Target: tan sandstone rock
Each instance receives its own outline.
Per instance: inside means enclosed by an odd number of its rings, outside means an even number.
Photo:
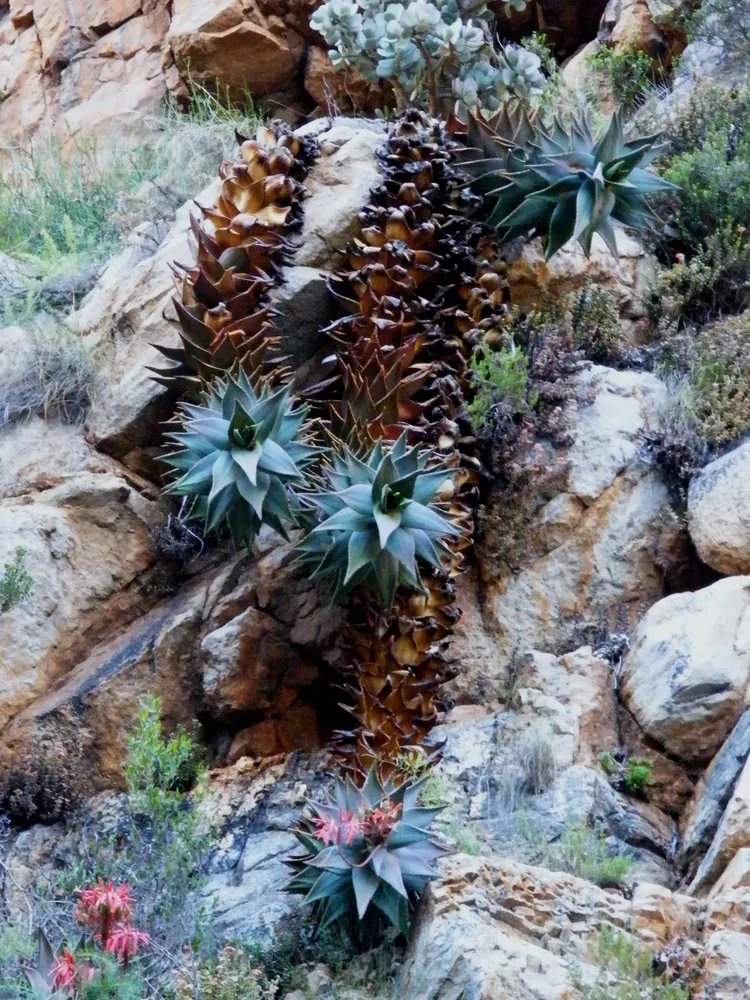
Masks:
[[[745,576],[720,581],[698,592],[671,595],[652,607],[638,626],[622,670],[621,697],[644,731],[680,760],[707,761],[717,751],[747,705],[747,689],[750,678],[750,580]]]
[[[282,90],[291,84],[305,51],[304,41],[297,33],[280,22],[262,17],[254,5],[243,0],[175,0],[167,41],[180,73],[201,83],[218,84],[239,93],[244,88],[254,95],[260,97]]]
[[[745,574],[750,572],[750,444],[744,444],[708,465],[690,481],[688,499],[688,522],[690,534],[699,555],[703,562],[724,575]]]

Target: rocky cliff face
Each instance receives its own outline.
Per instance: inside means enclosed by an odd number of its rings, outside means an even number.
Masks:
[[[406,961],[402,997],[412,1000],[452,997],[579,998],[596,976],[596,950],[605,933],[621,932],[665,962],[695,969],[694,996],[725,1000],[750,992],[750,516],[746,444],[708,466],[691,483],[684,522],[675,517],[667,484],[647,445],[666,396],[665,383],[653,373],[587,364],[576,374],[569,431],[547,458],[559,473],[528,520],[522,554],[505,561],[480,543],[458,588],[464,616],[448,643],[447,657],[458,669],[432,742],[457,822],[472,830],[482,856],[449,858],[424,903]],[[160,492],[160,423],[171,414],[169,395],[146,370],[160,358],[154,345],[174,347],[171,263],[190,261],[189,214],[216,194],[212,187],[179,210],[171,227],[141,226],[65,324],[97,351],[100,362],[91,409],[81,425],[40,419],[0,427],[0,567],[21,547],[34,585],[33,598],[0,614],[0,768],[33,767],[40,748],[64,749],[64,765],[94,795],[88,826],[116,810],[126,735],[140,695],[158,693],[168,727],[201,718],[213,753],[204,820],[219,833],[204,900],[216,898],[215,929],[229,937],[258,935],[293,911],[280,858],[295,844],[287,829],[305,797],[328,778],[323,748],[337,720],[328,687],[338,665],[341,615],[293,560],[293,543],[261,532],[251,553],[216,544],[182,559],[170,530],[174,512]],[[187,77],[301,101],[319,97],[311,73],[323,57],[306,28],[310,4],[120,0],[59,4],[13,0],[0,11],[0,127],[7,130],[92,132],[141,124],[169,90],[178,95]],[[333,311],[325,282],[341,249],[359,229],[358,213],[381,178],[382,121],[324,117],[312,125],[322,154],[309,173],[299,245],[274,299],[283,351],[302,375],[314,373]],[[619,233],[617,265],[595,241],[591,258],[567,249],[548,265],[537,242],[527,246],[508,270],[512,301],[531,308],[545,294],[567,295],[591,281],[612,291],[627,336],[636,340],[653,260],[640,244]],[[22,919],[28,885],[80,851],[79,826],[34,827],[14,838],[3,859],[5,912]],[[633,879],[625,893],[570,875],[561,848],[575,831],[600,830],[605,854],[630,858]],[[608,3],[602,24],[611,34],[627,20],[672,42],[661,4]],[[652,762],[653,782],[631,794],[601,764],[602,753]],[[585,42],[591,13],[574,17],[569,4],[540,3],[546,22]],[[30,346],[27,329],[0,330],[0,370],[10,369]],[[484,523],[503,518],[503,496],[488,488]]]

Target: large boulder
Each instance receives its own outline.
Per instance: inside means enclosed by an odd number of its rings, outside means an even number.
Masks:
[[[700,780],[681,820],[681,837],[677,863],[692,878],[701,858],[709,848],[736,785],[738,779],[750,754],[750,710],[746,710]]]
[[[730,575],[750,573],[750,444],[744,444],[708,465],[691,480],[688,495],[688,524],[691,537],[702,561],[720,573]]]
[[[256,4],[242,0],[175,0],[167,41],[176,65],[182,76],[210,86],[218,85],[238,94],[245,90],[259,97],[285,90],[293,85],[305,51],[304,39],[278,18],[262,16]]]
[[[747,706],[750,675],[750,577],[736,577],[720,581],[700,591],[671,595],[653,606],[643,618],[632,640],[632,647],[624,661],[621,678],[621,698],[644,731],[679,759],[691,762],[707,762],[717,751]]]
[[[34,496],[0,501],[0,566],[12,562],[18,549],[24,549],[24,565],[34,584],[29,598],[0,615],[0,727],[85,657],[95,644],[114,634],[155,603],[155,595],[149,592],[148,579],[155,558],[149,540],[149,529],[164,518],[164,510],[153,490],[145,484],[110,472],[81,472]]]
[[[516,655],[531,649],[562,652],[592,633],[601,636],[602,628],[627,633],[645,608],[663,596],[665,573],[673,570],[684,559],[684,535],[669,514],[669,493],[660,475],[642,459],[639,445],[646,426],[653,421],[666,389],[655,376],[593,367],[582,375],[581,402],[570,424],[571,446],[558,453],[558,464],[568,470],[564,489],[537,512],[527,529],[529,552],[514,569],[498,563],[482,545],[475,549],[483,581],[482,610],[487,629],[496,639],[497,656],[489,666],[497,678]],[[489,498],[485,531],[503,533],[506,523],[503,509],[495,511]]]
[[[675,937],[694,933],[691,900],[647,883],[638,886],[631,901],[573,876],[517,863],[495,856],[474,859],[461,854],[442,864],[442,878],[428,888],[407,955],[400,995],[405,1000],[437,1000],[444,997],[490,998],[511,997],[516,1000],[571,1000],[581,995],[575,985],[574,966],[585,982],[595,976],[592,960],[601,931],[606,928],[632,934],[636,946],[657,948]]]
[[[750,762],[746,761],[712,841],[689,887],[689,892],[696,893],[704,891],[714,883],[741,849],[750,847]]]

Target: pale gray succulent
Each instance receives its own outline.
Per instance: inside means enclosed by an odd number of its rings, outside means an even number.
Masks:
[[[311,27],[323,35],[330,48],[329,55],[336,70],[354,66],[370,81],[389,80],[401,106],[428,95],[431,111],[448,110],[444,105],[456,103],[471,110],[496,110],[504,100],[513,99],[529,103],[542,90],[544,83],[539,57],[524,49],[510,45],[495,49],[489,24],[492,14],[485,0],[414,0],[404,3],[394,3],[383,0],[328,0],[311,17]],[[515,10],[523,10],[527,0],[509,0]]]

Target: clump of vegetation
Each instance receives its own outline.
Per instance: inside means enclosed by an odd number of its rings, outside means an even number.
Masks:
[[[568,825],[559,840],[550,850],[548,864],[552,867],[559,865],[563,870],[594,883],[604,888],[622,886],[634,867],[632,859],[622,854],[610,852],[604,832],[595,831],[585,823]]]
[[[654,784],[653,769],[653,762],[648,758],[643,759],[618,751],[603,751],[599,756],[599,761],[614,787],[636,796],[643,796],[647,789]]]
[[[174,990],[175,1000],[272,1000],[278,995],[279,981],[267,979],[251,954],[241,947],[226,944],[216,957],[205,958],[196,966],[187,962],[176,979]]]
[[[468,412],[475,432],[481,431],[487,423],[492,409],[498,404],[506,403],[518,410],[525,404],[526,391],[528,383],[528,360],[519,347],[494,351],[482,345],[473,354],[471,364],[471,380],[475,393],[473,400],[469,403]]]
[[[84,796],[86,785],[85,770],[80,742],[73,734],[66,736],[54,731],[48,733],[42,732],[33,747],[25,747],[0,777],[0,814],[6,814],[14,826],[23,829],[37,823],[54,823],[73,814]]]
[[[690,990],[686,984],[677,980],[669,971],[657,972],[657,962],[654,955],[640,947],[633,936],[616,930],[607,924],[601,928],[598,939],[596,961],[600,968],[595,983],[584,983],[576,975],[576,985],[585,1000],[689,1000]]]
[[[544,81],[539,56],[525,48],[510,44],[497,47],[492,43],[491,11],[484,1],[474,5],[467,19],[461,8],[444,0],[399,5],[369,0],[332,0],[316,9],[309,24],[324,37],[329,46],[334,69],[354,67],[371,81],[386,80],[393,89],[398,107],[404,109],[412,102],[428,104],[433,114],[450,109],[457,99],[466,107],[496,110],[504,100],[518,98],[527,102],[543,91]],[[526,0],[514,0],[515,7],[525,6]]]
[[[91,404],[96,368],[91,352],[81,337],[62,326],[43,322],[30,331],[27,351],[18,367],[14,365],[0,383],[0,426],[35,414],[69,423],[77,423],[83,420]]]
[[[205,862],[213,837],[201,822],[197,808],[202,793],[203,771],[197,734],[179,730],[169,738],[163,737],[160,700],[152,695],[142,699],[134,731],[129,735],[125,774],[128,794],[125,808],[116,833],[85,840],[84,860],[59,876],[57,888],[67,894],[84,883],[96,883],[100,880],[129,884],[139,899],[139,925],[157,947],[146,959],[146,969],[163,969],[165,951],[175,956],[186,944],[198,954],[208,945],[210,917],[196,895],[205,881]]]
[[[619,311],[613,294],[609,289],[598,286],[589,281],[573,296],[570,311],[570,323],[575,347],[583,351],[587,358],[598,363],[612,363],[618,359],[623,349],[623,338],[620,323]]]
[[[13,561],[5,564],[3,575],[0,579],[0,614],[7,612],[13,607],[27,599],[33,590],[34,580],[24,566],[26,551],[20,546],[16,551]]]
[[[303,896],[306,903],[311,905],[322,930],[342,920],[351,922],[356,916],[352,929],[353,939],[370,947],[390,924],[408,938],[410,915],[429,881],[438,875],[433,863],[450,852],[432,837],[429,828],[439,809],[429,809],[419,805],[419,794],[426,779],[404,783],[397,787],[391,782],[382,785],[373,767],[361,789],[348,780],[336,779],[332,798],[324,802],[309,802],[312,818],[304,819],[293,832],[307,853],[290,857],[286,862],[295,872],[285,890]]]
[[[547,790],[553,783],[557,769],[553,747],[546,732],[540,728],[534,727],[525,737],[520,740],[517,752],[517,760],[520,768],[522,780],[522,791],[532,795],[540,794]]]
[[[604,46],[589,58],[590,67],[607,75],[614,97],[623,108],[630,108],[637,104],[649,91],[660,74],[658,69],[655,73],[653,61],[647,53],[637,47],[619,48]]]
[[[705,239],[690,258],[681,253],[675,265],[658,273],[649,291],[649,308],[652,318],[661,326],[683,328],[691,324],[703,324],[722,314],[741,312],[750,306],[750,243],[744,226],[724,225]]]

